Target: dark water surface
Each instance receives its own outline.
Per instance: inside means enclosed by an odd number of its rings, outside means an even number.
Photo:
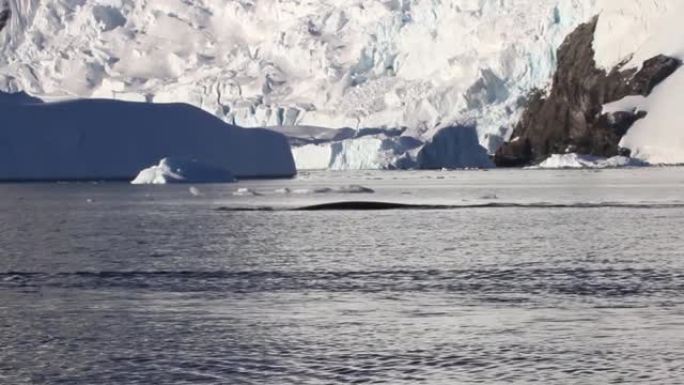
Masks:
[[[200,186],[191,194],[187,186],[135,187],[122,184],[48,184],[0,185],[0,384],[466,384],[475,383],[606,384],[611,383],[684,384],[684,244],[684,171],[677,168],[594,172],[392,173],[305,174],[293,181],[261,181],[222,186]],[[453,210],[235,211],[216,208],[291,207],[350,199],[469,206]],[[312,193],[317,187],[362,184],[377,190],[375,194]],[[259,195],[232,194],[242,186]],[[302,191],[283,193],[283,187]]]

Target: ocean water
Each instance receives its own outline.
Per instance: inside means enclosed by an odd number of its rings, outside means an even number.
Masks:
[[[684,168],[587,171],[326,172],[304,173],[294,180],[250,181],[230,185],[178,186],[131,186],[124,184],[0,184],[0,384],[504,384],[610,384],[682,384],[684,375]],[[297,210],[304,206],[342,201],[392,202],[410,205],[389,210]],[[356,194],[358,184],[374,191]]]

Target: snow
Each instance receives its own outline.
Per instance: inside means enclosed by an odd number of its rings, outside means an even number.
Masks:
[[[679,0],[646,0],[614,1],[604,0],[604,7],[597,28],[595,44],[597,64],[604,68],[612,68],[624,62],[623,68],[637,68],[646,60],[656,55],[663,54],[684,60],[684,35],[682,35],[681,22],[684,18],[684,3]],[[646,117],[636,122],[622,139],[620,145],[632,151],[632,156],[653,164],[675,164],[684,163],[684,125],[681,118],[681,107],[684,103],[684,73],[681,68],[664,81],[647,98],[630,97],[604,106],[604,112],[629,111],[642,111],[647,113]]]
[[[287,139],[280,134],[263,129],[244,129],[229,125],[201,110],[185,104],[152,104],[93,99],[53,103],[41,103],[22,95],[4,95],[0,92],[0,113],[3,123],[0,133],[0,180],[93,180],[104,179],[131,180],[143,169],[165,158],[190,160],[206,166],[230,170],[237,178],[258,177],[292,177],[296,172]]]
[[[158,184],[181,183],[230,183],[235,181],[234,176],[227,170],[215,167],[204,165],[199,162],[165,158],[156,165],[143,170],[138,175],[130,184]]]
[[[647,98],[641,95],[631,95],[625,97],[622,99],[603,105],[602,114],[613,114],[619,112],[626,112],[637,113],[645,110],[646,106]]]
[[[490,154],[509,134],[520,113],[522,99],[531,89],[548,87],[555,65],[555,50],[568,33],[595,13],[594,0],[477,0],[455,1],[397,0],[214,0],[192,1],[170,0],[11,0],[11,23],[0,34],[0,90],[25,90],[37,95],[55,97],[102,97],[131,101],[186,102],[205,110],[230,123],[247,127],[296,126],[362,129],[406,129],[405,134],[427,144],[440,129],[474,121],[479,142]],[[385,165],[387,154],[367,154],[365,159],[350,147],[351,160],[331,164],[364,167]],[[385,151],[378,144],[362,143],[358,149]]]
[[[634,157],[656,164],[679,164],[684,163],[684,125],[681,112],[684,105],[684,72],[680,69],[655,89],[640,108],[648,113],[646,117],[636,122],[622,139],[620,145],[631,150]]]
[[[600,15],[595,36],[594,48],[596,52],[595,59],[599,67],[610,70],[624,62],[624,68],[639,67],[645,61],[660,54],[684,59],[684,41],[676,36],[681,36],[681,18],[684,13],[684,4],[679,0],[599,0],[597,8]]]
[[[538,165],[530,168],[547,169],[601,169],[610,168],[633,167],[643,167],[649,165],[641,160],[620,156],[606,158],[588,155],[582,155],[573,153],[567,154],[554,154],[542,162]]]

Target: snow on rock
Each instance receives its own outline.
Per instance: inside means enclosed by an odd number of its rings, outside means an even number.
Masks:
[[[644,111],[647,99],[648,98],[641,95],[630,95],[618,100],[610,103],[604,104],[602,110],[602,114],[614,114],[620,112],[625,112],[636,113]]]
[[[647,113],[646,117],[634,123],[634,124],[623,138],[620,145],[631,150],[633,156],[653,164],[679,164],[684,163],[684,123],[681,112],[684,105],[684,72],[680,69],[658,87],[654,91],[639,108]]]
[[[641,167],[648,166],[648,164],[640,160],[632,158],[621,156],[606,158],[588,155],[584,155],[573,153],[567,154],[555,154],[551,156],[538,165],[530,168],[549,169],[583,169],[587,168],[592,169],[614,168],[627,167]]]
[[[684,2],[677,0],[647,0],[613,1],[605,0],[595,38],[596,61],[599,66],[609,69],[622,64],[622,68],[637,68],[646,60],[661,53],[684,61],[684,40],[681,33],[681,22],[684,18]],[[684,163],[684,125],[681,118],[681,107],[684,103],[684,70],[681,68],[655,88],[647,98],[630,97],[604,106],[606,112],[633,112],[637,111],[646,113],[645,117],[635,122],[619,144],[631,150],[632,156],[654,164],[673,164]]]
[[[371,128],[406,128],[406,134],[426,143],[438,131],[469,119],[476,122],[479,143],[491,152],[509,135],[512,124],[518,118],[522,99],[531,89],[547,87],[555,67],[555,50],[569,32],[596,13],[595,0],[489,0],[447,1],[404,0],[254,0],[244,1],[222,0],[185,1],[175,0],[11,0],[9,22],[0,35],[0,90],[25,90],[38,95],[101,97],[133,101],[187,102],[212,113],[229,122],[247,127],[296,126]],[[365,167],[374,161],[354,163]]]
[[[181,183],[230,183],[236,180],[230,171],[216,167],[204,165],[199,162],[165,158],[156,165],[141,171],[131,184],[158,184]]]
[[[289,145],[286,138],[280,134],[263,129],[244,129],[229,125],[198,108],[183,104],[152,104],[93,99],[53,103],[39,103],[22,96],[0,94],[0,115],[2,122],[0,133],[0,180],[81,180],[108,179],[131,180],[144,168],[156,163],[162,158],[190,159],[206,166],[230,170],[237,177],[291,177],[296,173]]]

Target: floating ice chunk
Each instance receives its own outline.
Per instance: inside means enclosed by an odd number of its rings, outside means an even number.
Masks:
[[[375,192],[374,190],[368,187],[363,186],[359,185],[347,185],[349,186],[334,187],[336,188],[328,187],[306,188],[294,189],[286,188],[280,188],[273,191],[277,194],[298,194],[302,195],[319,194],[331,194],[335,193],[340,194],[371,194]]]
[[[618,156],[610,158],[606,158],[588,155],[582,155],[573,153],[567,154],[554,154],[538,165],[530,168],[547,169],[596,169],[609,168],[632,167],[642,167],[650,165],[642,160],[622,156]]]
[[[337,189],[336,192],[342,193],[353,194],[357,194],[372,193],[376,192],[373,189],[359,185],[350,185],[348,186],[344,186]]]
[[[252,189],[246,188],[240,188],[234,192],[233,193],[234,196],[260,196],[261,194],[256,191]]]
[[[480,197],[480,199],[485,200],[497,200],[500,198],[494,193],[490,194],[486,194]]]
[[[163,158],[159,164],[143,170],[138,175],[131,183],[136,185],[143,184],[193,183],[230,183],[236,181],[230,171],[216,167],[204,165],[194,161],[187,161],[169,158]]]

